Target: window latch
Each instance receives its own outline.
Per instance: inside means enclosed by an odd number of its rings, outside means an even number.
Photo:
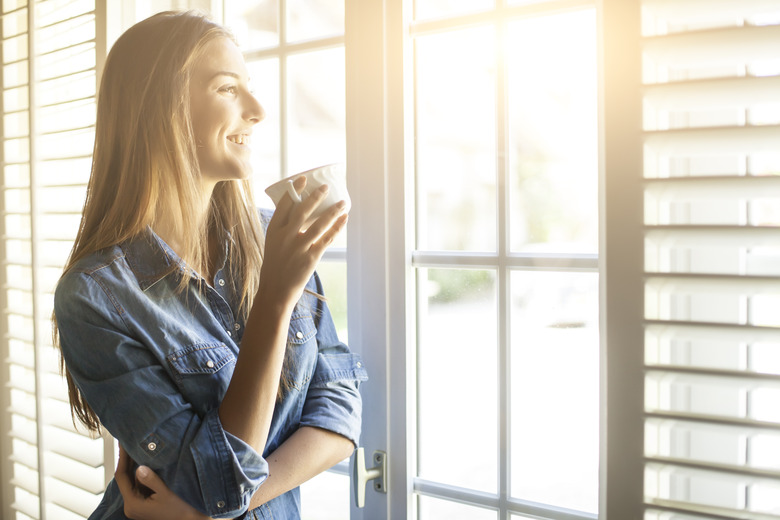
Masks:
[[[386,453],[382,451],[375,451],[372,459],[375,465],[371,468],[366,468],[365,461],[364,447],[359,447],[354,451],[353,464],[352,479],[356,504],[359,509],[365,506],[365,487],[368,482],[373,480],[373,488],[377,491],[383,493],[387,492],[386,484],[387,478]]]

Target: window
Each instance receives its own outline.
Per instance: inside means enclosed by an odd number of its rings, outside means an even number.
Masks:
[[[366,460],[373,450],[387,451],[390,469],[386,495],[368,488],[364,510],[351,503],[345,462],[302,488],[306,519],[504,519],[508,520],[773,518],[780,514],[780,417],[775,406],[780,393],[780,283],[780,152],[780,62],[777,51],[780,10],[775,2],[756,0],[708,3],[685,0],[256,0],[189,1],[191,8],[207,4],[236,32],[246,56],[255,90],[268,115],[253,135],[257,202],[270,208],[262,189],[279,178],[320,164],[346,161],[353,207],[347,233],[319,266],[340,334],[364,358],[372,379],[363,386]],[[49,332],[51,293],[75,234],[90,162],[96,78],[110,38],[105,2],[2,0],[2,233],[0,241],[0,354],[6,362],[0,372],[2,518],[86,519],[113,471],[114,444],[75,433]],[[144,2],[121,2],[123,27],[147,16]]]
[[[598,494],[598,213],[596,11],[592,3],[495,6],[491,3],[416,1],[411,24],[414,135],[415,241],[412,257],[416,287],[417,468],[415,481],[418,519],[508,518],[508,513],[550,515],[566,511],[569,519],[596,517]]]

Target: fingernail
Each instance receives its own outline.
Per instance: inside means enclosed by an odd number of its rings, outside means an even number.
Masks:
[[[137,470],[138,475],[142,478],[146,478],[149,474],[149,469],[145,466],[139,466]]]
[[[329,190],[329,186],[326,184],[324,184],[319,187],[319,191],[323,193],[327,193]]]
[[[346,207],[346,203],[343,199],[341,202],[340,200],[337,204],[338,209],[343,209]]]

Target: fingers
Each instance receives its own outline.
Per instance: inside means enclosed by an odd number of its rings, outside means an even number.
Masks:
[[[335,238],[346,226],[348,219],[348,214],[341,214],[330,228],[326,230],[318,240],[318,246],[323,251],[333,242]]]
[[[169,491],[169,489],[159,476],[151,469],[146,466],[139,466],[136,470],[136,481],[145,486],[153,493],[160,493]]]
[[[311,225],[306,232],[306,234],[313,245],[324,243],[326,246],[332,242],[335,237],[343,228],[346,222],[344,210],[346,203],[342,201],[335,204],[316,220]]]

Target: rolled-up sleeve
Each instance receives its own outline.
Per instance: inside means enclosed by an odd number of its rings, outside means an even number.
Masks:
[[[55,296],[55,310],[63,355],[69,371],[77,386],[104,426],[122,445],[136,462],[153,468],[173,491],[197,509],[214,518],[234,518],[247,510],[252,495],[268,475],[268,464],[252,447],[223,429],[216,407],[204,414],[197,413],[181,394],[160,360],[144,345],[133,338],[123,316],[123,309],[110,292],[88,273],[68,273],[59,283]]]
[[[352,441],[354,445],[358,446],[362,419],[362,402],[359,390],[360,383],[368,380],[368,374],[359,355],[350,351],[346,345],[338,340],[333,321],[326,303],[322,300],[317,300],[317,337],[318,349],[316,365],[308,389],[300,422],[301,426],[312,426],[328,430],[341,435]],[[318,293],[323,294],[319,279],[315,274],[310,289]]]

